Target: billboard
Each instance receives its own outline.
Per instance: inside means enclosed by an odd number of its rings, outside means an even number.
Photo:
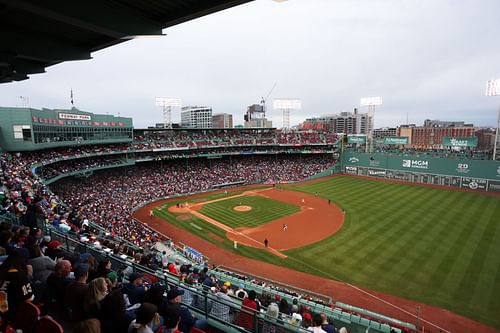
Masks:
[[[487,186],[487,180],[483,179],[472,178],[468,178],[464,177],[463,179],[462,177],[462,188],[465,188],[473,190],[482,190],[482,191],[486,190]]]
[[[496,181],[490,180],[488,182],[488,191],[495,192],[500,192],[500,181]]]
[[[366,142],[366,136],[364,135],[348,135],[347,138],[347,143],[352,144],[365,144]]]
[[[343,165],[383,169],[413,173],[421,173],[450,176],[487,179],[500,181],[500,161],[485,160],[451,159],[413,155],[399,155],[395,156],[382,153],[369,153],[345,152],[343,155]]]
[[[450,147],[476,147],[478,141],[477,137],[444,137],[442,143],[443,146]]]
[[[407,137],[402,137],[396,136],[398,137],[384,137],[384,141],[383,143],[387,145],[405,145],[409,143],[409,138]]]

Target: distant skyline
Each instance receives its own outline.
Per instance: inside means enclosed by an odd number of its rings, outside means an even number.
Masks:
[[[500,45],[498,41],[500,0],[420,0],[292,0],[280,3],[269,0],[258,0],[166,29],[161,38],[140,38],[93,53],[93,60],[67,62],[47,68],[47,73],[34,75],[25,81],[0,84],[0,106],[22,106],[29,98],[29,106],[35,108],[71,109],[70,92],[72,88],[76,108],[95,113],[121,115],[133,118],[135,128],[142,128],[162,122],[162,110],[154,104],[155,97],[180,97],[184,106],[192,105],[211,106],[214,113],[232,113],[235,126],[242,123],[246,107],[259,102],[277,84],[267,101],[268,117],[276,128],[282,126],[282,112],[271,109],[274,98],[301,98],[302,109],[291,114],[290,123],[295,126],[307,118],[346,111],[351,112],[356,106],[361,113],[367,110],[358,104],[361,97],[382,96],[384,104],[375,111],[375,127],[393,127],[408,122],[421,125],[425,119],[461,121],[479,126],[496,126],[500,97],[485,97],[486,80],[500,78]],[[173,111],[172,121],[180,123],[180,107]]]

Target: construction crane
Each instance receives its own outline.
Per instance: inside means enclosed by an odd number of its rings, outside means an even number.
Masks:
[[[263,96],[260,103],[263,107],[264,112],[264,116],[265,118],[266,106],[266,102],[268,98],[271,94],[275,88],[277,84],[278,83],[274,83],[274,84],[270,90],[269,91],[265,98]]]

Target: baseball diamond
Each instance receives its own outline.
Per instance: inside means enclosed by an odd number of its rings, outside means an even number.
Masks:
[[[246,229],[248,235],[262,241],[266,234],[270,239],[270,246],[280,248],[282,239],[289,238],[289,232],[298,229],[304,238],[311,233],[317,233],[317,239],[302,247],[290,247],[282,252],[288,259],[276,260],[274,256],[258,254],[253,250],[232,250],[230,239],[238,239],[242,245],[246,243],[244,237],[236,238],[233,233],[221,232],[199,221],[208,230],[225,238],[225,243],[218,242],[185,224],[179,224],[172,215],[163,213],[158,216],[229,251],[256,258],[260,260],[332,279],[343,281],[374,290],[435,305],[496,326],[500,324],[495,314],[500,305],[500,285],[497,272],[500,265],[500,247],[498,225],[500,218],[500,199],[496,196],[396,183],[391,183],[351,177],[334,177],[315,181],[284,186],[282,190],[269,190],[261,192],[267,196],[273,193],[289,194],[291,202],[300,205],[304,196],[306,204],[315,199],[328,206],[328,199],[338,207],[346,211],[346,223],[337,221],[338,226],[334,232],[323,226],[316,226],[314,220],[303,218],[292,224],[287,232],[283,232],[281,219],[262,224],[257,229],[269,227],[267,234],[250,232]],[[228,220],[224,219],[224,205],[219,205],[208,210],[210,214],[229,224]],[[253,194],[245,199],[255,198]]]

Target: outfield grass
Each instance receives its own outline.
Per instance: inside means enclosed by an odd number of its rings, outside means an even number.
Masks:
[[[293,259],[310,263],[324,275],[343,280],[359,286],[408,298],[445,308],[500,329],[500,198],[477,193],[453,191],[346,177],[337,177],[321,182],[291,186],[290,189],[318,194],[333,201],[346,210],[346,223],[338,233],[319,243],[286,252]]]
[[[298,206],[258,196],[242,196],[203,205],[199,212],[233,228],[242,227],[255,227],[283,217],[289,215],[299,212],[301,210]],[[252,210],[244,212],[235,211],[233,207],[244,205],[252,207]]]
[[[347,177],[336,177],[324,181],[288,186],[287,189],[319,194],[346,210],[346,220],[341,230],[334,235],[315,244],[284,252],[289,256],[287,260],[281,260],[261,250],[242,246],[237,250],[238,254],[318,275],[351,283],[363,287],[445,308],[494,327],[500,328],[500,220],[500,198],[477,193],[462,192]],[[229,251],[236,252],[232,248],[232,242],[225,238],[225,232],[211,225],[198,221],[206,229],[198,230],[188,223],[176,221],[176,215],[162,210],[160,214],[171,222]],[[207,231],[224,238],[224,242],[218,242],[209,236]],[[198,223],[195,217],[191,222]]]

